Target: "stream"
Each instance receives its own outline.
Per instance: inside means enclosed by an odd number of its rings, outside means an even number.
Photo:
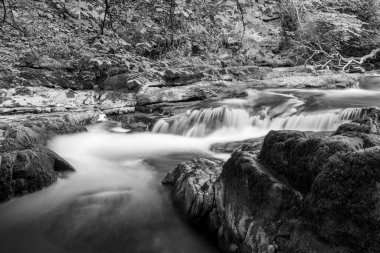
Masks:
[[[16,198],[0,205],[0,252],[14,253],[23,252],[104,252],[111,253],[115,252],[204,253],[219,252],[217,248],[199,232],[187,225],[176,211],[171,203],[168,189],[161,185],[162,178],[180,162],[197,157],[214,157],[223,159],[226,157],[208,150],[213,143],[236,141],[263,136],[270,130],[290,129],[310,131],[334,131],[340,124],[364,117],[370,107],[380,107],[380,91],[367,90],[357,88],[342,90],[300,90],[294,89],[250,90],[247,98],[228,99],[211,103],[208,107],[189,111],[169,118],[158,120],[151,132],[139,133],[122,133],[124,129],[108,127],[111,124],[101,123],[88,127],[88,132],[73,135],[59,136],[50,141],[47,146],[75,166],[76,172],[49,187],[35,193]]]

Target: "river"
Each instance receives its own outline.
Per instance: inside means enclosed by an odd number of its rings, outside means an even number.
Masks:
[[[110,124],[102,123],[89,127],[86,133],[55,137],[47,146],[75,166],[76,172],[49,187],[35,193],[16,198],[0,205],[0,252],[14,253],[23,252],[108,252],[128,252],[189,253],[218,252],[217,248],[198,231],[195,231],[184,222],[171,204],[169,191],[160,183],[165,174],[174,168],[176,164],[194,157],[225,157],[208,150],[213,143],[235,141],[262,136],[272,129],[291,129],[313,131],[334,131],[340,124],[364,117],[370,107],[380,106],[380,91],[365,90],[356,88],[343,90],[299,90],[293,89],[259,90],[250,90],[247,98],[228,99],[208,104],[207,108],[201,108],[158,121],[151,132],[139,133],[122,133],[124,129],[109,128]]]

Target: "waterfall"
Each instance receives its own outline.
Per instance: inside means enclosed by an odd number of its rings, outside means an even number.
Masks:
[[[366,109],[358,108],[351,108],[340,111],[331,111],[312,113],[305,113],[295,114],[290,116],[284,117],[281,116],[273,118],[261,118],[257,116],[253,116],[253,125],[257,127],[266,129],[283,130],[292,130],[315,131],[331,131],[335,130],[338,126],[344,123],[354,120],[359,119],[366,115],[367,111]]]
[[[152,131],[156,133],[169,133],[191,137],[198,137],[207,135],[218,129],[225,127],[226,128],[241,129],[250,124],[251,119],[249,113],[242,109],[232,109],[225,107],[219,107],[211,109],[206,109],[189,111],[185,114],[172,117],[168,119],[161,119],[154,126]]]
[[[295,112],[294,108],[290,108],[281,114],[273,117],[267,115],[273,115],[269,109],[261,111],[252,116],[245,109],[233,109],[224,107],[210,108],[190,111],[167,119],[162,119],[157,122],[153,128],[153,133],[167,133],[192,137],[199,137],[206,136],[217,130],[223,129],[229,129],[233,131],[241,131],[249,127],[253,127],[264,130],[292,130],[315,131],[333,131],[341,124],[364,117],[367,113],[367,109],[363,108],[350,108],[342,110],[337,110],[313,112]]]

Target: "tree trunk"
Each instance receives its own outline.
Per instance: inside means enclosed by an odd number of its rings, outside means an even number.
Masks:
[[[2,1],[2,5],[4,10],[2,23],[5,23],[6,21],[7,11],[6,7],[5,0],[0,0]]]
[[[105,34],[104,33],[104,28],[106,24],[107,13],[108,15],[109,13],[109,4],[108,0],[104,0],[105,6],[104,16],[101,26],[101,35]]]

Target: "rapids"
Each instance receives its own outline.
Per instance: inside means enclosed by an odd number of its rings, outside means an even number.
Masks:
[[[65,179],[61,179],[55,184],[38,192],[14,199],[0,205],[0,252],[129,252],[174,252],[219,252],[199,231],[195,231],[185,223],[172,207],[167,189],[160,184],[161,179],[180,162],[195,157],[220,157],[209,150],[210,145],[217,142],[236,141],[265,135],[270,129],[292,129],[314,131],[334,131],[339,124],[363,117],[368,112],[368,107],[380,106],[380,91],[372,91],[359,89],[337,90],[295,90],[280,89],[276,90],[249,91],[249,97],[242,99],[228,99],[212,103],[204,108],[200,108],[158,121],[151,132],[139,133],[127,133],[129,129],[112,128],[104,122],[88,128],[89,132],[73,135],[56,137],[47,146],[58,153],[75,167],[77,171]]]

